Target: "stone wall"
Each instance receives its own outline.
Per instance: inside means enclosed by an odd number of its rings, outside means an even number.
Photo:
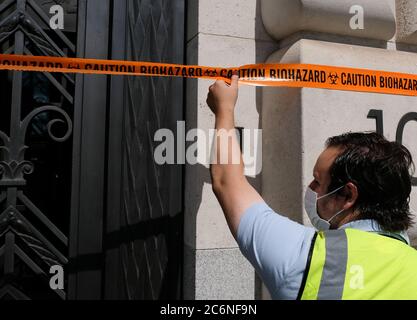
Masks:
[[[253,269],[240,253],[239,249],[228,228],[221,209],[212,191],[208,166],[203,160],[201,164],[186,166],[185,209],[185,253],[184,298],[189,299],[254,299],[256,290],[255,275]],[[266,33],[261,20],[259,1],[249,0],[190,0],[188,6],[187,63],[210,66],[237,66],[252,63],[263,63],[278,48],[278,44]],[[201,80],[187,80],[187,92],[186,123],[187,129],[198,128],[208,131],[214,127],[214,117],[206,104],[207,91],[213,81]],[[259,128],[261,120],[259,113],[262,105],[261,89],[252,87],[241,87],[237,110],[236,126],[247,128]],[[248,178],[260,192],[260,176]]]
[[[187,63],[212,66],[236,66],[253,63],[270,62],[310,63],[376,69],[417,74],[417,0],[236,0],[190,0],[188,10]],[[303,193],[311,178],[312,169],[327,137],[349,131],[376,129],[375,113],[383,117],[384,134],[391,140],[395,140],[400,120],[406,115],[417,111],[416,97],[407,97],[315,89],[273,88],[257,88],[242,86],[237,106],[237,127],[263,129],[262,171],[259,175],[249,178],[271,207],[299,222],[309,224],[303,209]],[[204,161],[200,164],[186,167],[185,214],[185,250],[184,295],[185,299],[252,299],[265,297],[253,270],[242,256],[228,229],[220,207],[212,193],[208,168]],[[210,80],[187,80],[187,104],[186,111],[187,129],[200,128],[207,131],[214,126],[214,118],[205,102]],[[411,151],[417,160],[417,124],[411,120],[404,128],[402,141]],[[355,14],[349,11],[356,5],[364,10],[364,29],[351,29],[350,21]],[[411,206],[417,210],[417,187],[413,187]],[[417,228],[409,231],[414,245],[417,245]]]

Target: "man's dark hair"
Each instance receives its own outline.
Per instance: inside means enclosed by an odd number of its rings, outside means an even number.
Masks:
[[[362,133],[348,133],[329,138],[326,143],[326,147],[336,147],[342,150],[335,160],[330,169],[331,181],[327,191],[331,191],[349,182],[355,184],[358,190],[358,198],[354,206],[359,212],[359,219],[372,219],[378,222],[382,229],[391,232],[407,230],[413,223],[409,208],[409,204],[411,188],[411,178],[414,166],[411,154],[407,148],[396,142],[390,142],[381,135],[373,132],[366,132]],[[337,193],[343,194],[344,188]]]

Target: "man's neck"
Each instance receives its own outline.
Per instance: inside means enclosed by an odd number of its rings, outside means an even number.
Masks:
[[[351,212],[348,214],[341,216],[339,221],[335,224],[335,229],[339,229],[341,227],[346,224],[354,221],[361,220],[359,212],[355,210],[356,211]]]

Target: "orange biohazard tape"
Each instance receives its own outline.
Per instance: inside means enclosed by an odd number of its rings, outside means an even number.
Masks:
[[[254,64],[231,68],[210,67],[160,63],[72,58],[14,55],[6,55],[0,54],[0,70],[73,73],[119,75],[150,76],[160,76],[194,78],[217,79],[228,81],[235,72],[239,75],[239,83],[257,86],[290,87],[301,87],[378,93],[411,96],[417,96],[417,75],[400,73],[341,67],[307,64]]]

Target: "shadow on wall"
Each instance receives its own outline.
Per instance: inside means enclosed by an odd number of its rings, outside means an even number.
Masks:
[[[211,186],[210,170],[200,163],[192,166],[187,167],[186,181],[192,178],[193,184],[193,190],[189,190],[185,192],[185,196],[184,203],[187,203],[187,210],[185,214],[185,219],[187,219],[186,225],[188,226],[187,235],[187,239],[192,239],[193,243],[192,242],[193,247],[189,247],[189,243],[185,245],[184,260],[185,265],[183,269],[187,271],[183,273],[184,285],[184,299],[188,300],[192,300],[196,299],[195,295],[196,291],[195,283],[196,285],[196,253],[195,251],[197,235],[197,214],[202,202],[202,196],[204,184],[208,184]],[[256,179],[248,177],[249,182],[256,187],[258,184],[259,176]],[[260,282],[255,284],[260,286]]]

